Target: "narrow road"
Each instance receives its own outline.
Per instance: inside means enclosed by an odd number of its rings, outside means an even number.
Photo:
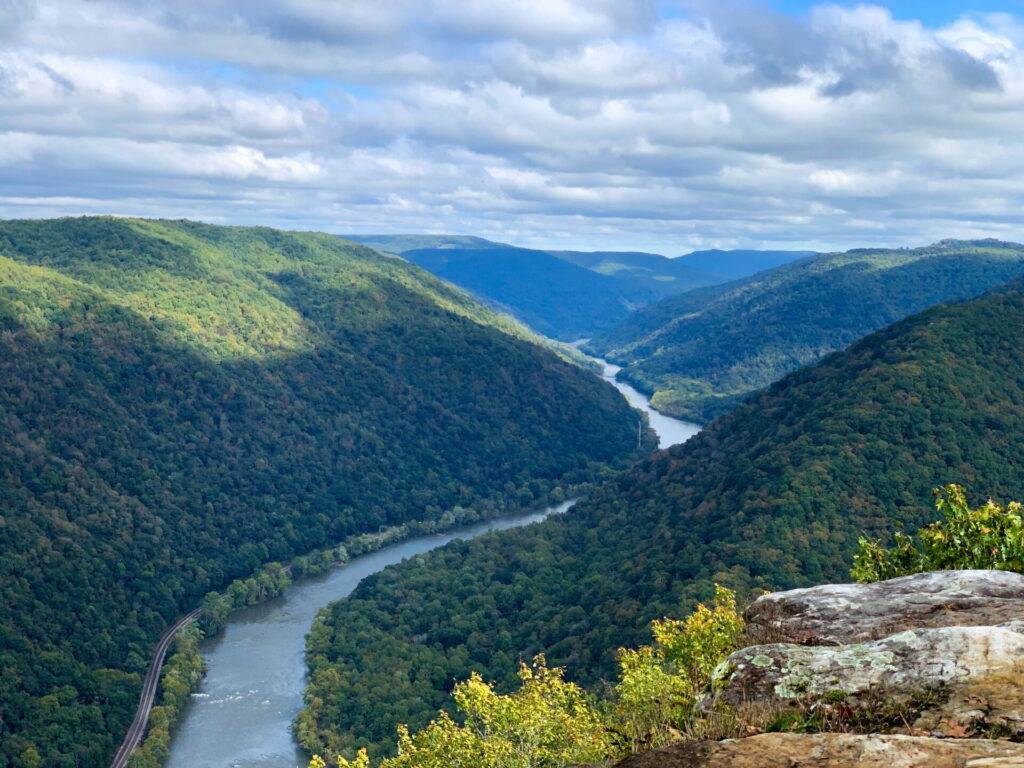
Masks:
[[[125,768],[131,754],[140,743],[145,732],[148,719],[157,692],[161,668],[168,649],[176,633],[199,615],[201,609],[196,609],[180,619],[163,633],[155,650],[155,654],[147,673],[135,718],[130,726],[122,743],[111,764],[111,768]]]

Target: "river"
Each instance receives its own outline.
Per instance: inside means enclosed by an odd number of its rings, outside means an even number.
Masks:
[[[484,522],[442,534],[415,538],[357,558],[345,566],[295,583],[276,599],[233,613],[223,633],[199,646],[209,670],[185,710],[171,742],[168,768],[293,768],[306,765],[307,759],[292,737],[290,727],[301,706],[305,680],[304,639],[317,612],[326,605],[350,594],[363,578],[407,558],[433,549],[458,538],[469,539],[491,531],[523,526],[566,511],[574,503],[570,501],[546,509]],[[700,429],[653,411],[643,394],[613,379],[618,368],[606,365],[604,376],[635,406],[646,411],[663,447],[686,440]]]
[[[659,412],[652,407],[647,397],[628,384],[618,381],[616,377],[622,367],[598,360],[604,366],[603,378],[614,386],[625,396],[632,406],[647,413],[650,425],[659,437],[659,448],[666,448],[672,445],[684,442],[698,433],[702,429],[698,425],[673,418]]]

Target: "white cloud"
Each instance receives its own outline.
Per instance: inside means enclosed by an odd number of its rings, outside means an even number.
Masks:
[[[0,12],[0,216],[101,212],[180,216],[338,231],[459,231],[556,247],[643,248],[677,252],[703,245],[793,244],[820,247],[916,243],[949,236],[994,235],[1024,239],[1024,147],[1018,138],[1024,113],[1024,25],[1013,15],[972,16],[940,29],[895,20],[881,7],[822,5],[800,19],[742,2],[709,2],[687,18],[659,19],[648,0],[437,0],[427,13],[416,0],[280,0],[256,4],[230,0],[181,0],[172,5],[123,0],[12,0]]]

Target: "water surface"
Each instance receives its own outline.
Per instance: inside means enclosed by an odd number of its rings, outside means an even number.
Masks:
[[[567,510],[574,502],[568,501],[553,507],[517,516],[500,518],[440,534],[411,539],[361,557],[321,575],[297,582],[275,599],[233,613],[223,633],[199,645],[209,671],[185,710],[172,741],[168,768],[292,768],[306,765],[308,759],[293,740],[290,727],[301,706],[305,682],[304,639],[317,612],[324,606],[350,594],[363,578],[402,560],[446,544],[456,538],[469,539],[490,531],[519,527]]]
[[[168,768],[294,768],[307,765],[307,758],[292,737],[291,725],[301,706],[305,680],[304,639],[317,612],[326,605],[350,594],[363,578],[407,558],[439,547],[457,538],[469,539],[491,531],[523,526],[568,509],[573,502],[565,503],[528,514],[488,521],[446,533],[407,540],[353,560],[350,564],[293,584],[277,599],[233,613],[223,633],[199,646],[209,670],[186,709],[170,745]],[[700,427],[662,415],[650,407],[649,400],[630,386],[614,380],[619,367],[605,364],[604,377],[623,393],[633,406],[646,412],[663,448],[684,441],[698,432]]]
[[[650,425],[658,435],[659,441],[659,448],[666,448],[672,445],[685,442],[699,432],[701,427],[695,424],[676,419],[661,413],[652,407],[648,398],[631,386],[616,379],[618,372],[622,370],[621,366],[610,364],[602,360],[597,360],[604,366],[603,375],[604,379],[612,384],[625,396],[632,406],[647,413]]]

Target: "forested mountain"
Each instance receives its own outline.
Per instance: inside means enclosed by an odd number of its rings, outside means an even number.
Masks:
[[[443,278],[464,288],[492,306],[509,312],[538,332],[562,341],[572,341],[608,330],[634,310],[660,299],[666,292],[629,277],[624,278],[602,274],[566,261],[543,251],[505,247],[480,250],[447,248],[412,250],[402,254],[404,258]],[[680,290],[693,286],[686,283]]]
[[[105,768],[134,712],[144,671],[158,634],[206,592],[248,575],[260,564],[336,543],[348,535],[414,519],[436,519],[457,506],[492,512],[543,497],[554,485],[592,477],[600,463],[623,459],[636,445],[636,416],[612,387],[533,342],[527,333],[414,266],[327,235],[210,226],[191,222],[84,218],[0,223],[0,766]]]
[[[371,235],[343,235],[346,240],[359,243],[383,253],[398,255],[411,250],[449,248],[481,250],[510,247],[504,244],[473,236],[443,235]]]
[[[440,235],[352,235],[352,239],[383,251],[397,254],[462,287],[495,308],[512,314],[539,332],[567,342],[608,330],[632,311],[667,296],[728,279],[654,253],[549,251],[520,248],[473,237]]]
[[[586,349],[626,366],[620,377],[652,395],[652,404],[661,411],[702,423],[728,410],[754,390],[764,387],[788,372],[819,359],[870,332],[939,302],[975,295],[1024,272],[1024,245],[987,241],[946,241],[913,250],[862,249],[802,260],[724,285],[700,289],[667,299],[636,312],[604,336],[591,341]]]
[[[754,274],[761,271],[783,265],[799,259],[817,255],[812,251],[724,250],[713,249],[711,250],[695,251],[675,259],[679,264],[721,275],[730,279],[736,279]]]
[[[812,366],[796,371],[720,419],[685,444],[656,453],[591,496],[561,519],[449,546],[388,569],[366,580],[351,597],[324,610],[308,642],[312,677],[297,733],[309,747],[350,750],[367,742],[384,751],[394,744],[394,727],[399,721],[419,729],[447,700],[447,688],[476,670],[506,690],[516,687],[516,662],[543,650],[551,664],[565,665],[571,678],[591,686],[612,677],[615,649],[648,642],[648,621],[665,615],[682,616],[718,582],[748,595],[760,589],[785,589],[845,578],[860,534],[882,535],[900,521],[914,527],[933,519],[930,489],[956,480],[969,486],[977,501],[1020,497],[1024,457],[1024,296],[1020,282],[1013,289],[963,304],[936,307],[873,334]]]
[[[722,274],[696,267],[679,259],[673,259],[657,254],[638,252],[616,252],[548,251],[551,255],[599,273],[636,282],[664,295],[673,295],[696,287],[724,282],[730,278]]]

